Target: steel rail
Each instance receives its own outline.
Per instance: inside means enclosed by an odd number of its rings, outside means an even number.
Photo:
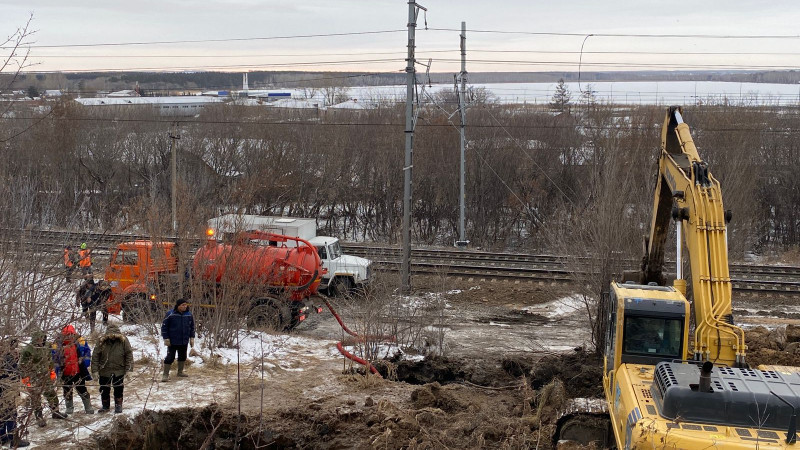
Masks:
[[[412,272],[418,274],[434,274],[471,279],[508,280],[518,282],[553,283],[574,283],[591,272],[575,271],[573,267],[589,257],[576,258],[554,255],[441,249],[415,248],[412,252]],[[98,256],[104,256],[120,242],[142,239],[147,241],[151,236],[142,234],[77,232],[73,231],[28,229],[0,229],[0,241],[43,253],[60,252],[66,244],[76,246],[81,242],[88,242]],[[731,269],[732,284],[735,291],[754,293],[774,293],[800,295],[800,267],[784,265],[758,265],[732,264]],[[345,253],[372,258],[375,269],[392,272],[399,271],[401,248],[386,245],[355,243],[341,243]],[[203,242],[204,236],[183,240],[191,253]],[[175,237],[163,236],[164,240],[176,241]]]

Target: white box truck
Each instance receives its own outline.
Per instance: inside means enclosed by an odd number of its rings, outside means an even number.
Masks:
[[[223,238],[233,233],[250,230],[266,231],[293,237],[298,237],[306,240],[316,247],[323,264],[327,271],[320,284],[320,289],[331,295],[345,294],[357,287],[367,284],[371,281],[371,261],[365,258],[343,254],[338,237],[316,236],[316,219],[279,216],[267,216],[240,214],[227,214],[209,219],[208,226],[214,229],[218,235]]]

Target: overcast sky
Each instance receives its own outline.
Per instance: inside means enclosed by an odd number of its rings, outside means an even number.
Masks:
[[[0,26],[3,36],[9,36],[33,14],[30,59],[29,71],[116,70],[315,70],[404,71],[408,9],[406,0],[249,0],[146,0],[132,1],[98,0],[0,0]],[[721,69],[725,68],[800,69],[800,0],[786,0],[759,2],[738,0],[716,1],[573,1],[547,2],[531,0],[514,1],[433,0],[419,2],[429,10],[418,18],[417,58],[424,62],[432,58],[432,72],[451,72],[459,70],[458,31],[463,20],[467,25],[468,71],[575,71],[580,58],[583,70]],[[83,44],[150,43],[156,41],[217,40],[291,37],[287,38],[190,43],[72,47],[46,47]],[[715,37],[652,37],[631,35],[794,36],[789,38],[727,39]],[[331,34],[385,32],[340,36]],[[330,36],[297,38],[291,36],[312,35]],[[585,39],[583,55],[578,54]]]

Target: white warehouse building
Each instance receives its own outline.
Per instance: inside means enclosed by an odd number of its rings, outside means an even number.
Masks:
[[[120,97],[114,98],[110,97],[98,98],[79,98],[74,100],[84,106],[91,107],[107,107],[146,106],[150,106],[162,115],[169,115],[192,116],[200,113],[206,106],[216,104],[222,103],[222,99],[214,97],[198,96],[172,96],[168,97]]]

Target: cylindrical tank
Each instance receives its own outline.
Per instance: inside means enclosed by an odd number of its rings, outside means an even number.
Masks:
[[[302,300],[316,294],[320,283],[323,269],[315,247],[300,239],[296,247],[288,247],[283,244],[288,240],[298,239],[279,235],[269,235],[269,239],[249,239],[253,236],[241,236],[234,244],[224,244],[212,239],[195,253],[193,260],[194,276],[206,282],[240,284],[251,287],[254,295],[271,290],[281,290],[291,295],[292,300]]]

